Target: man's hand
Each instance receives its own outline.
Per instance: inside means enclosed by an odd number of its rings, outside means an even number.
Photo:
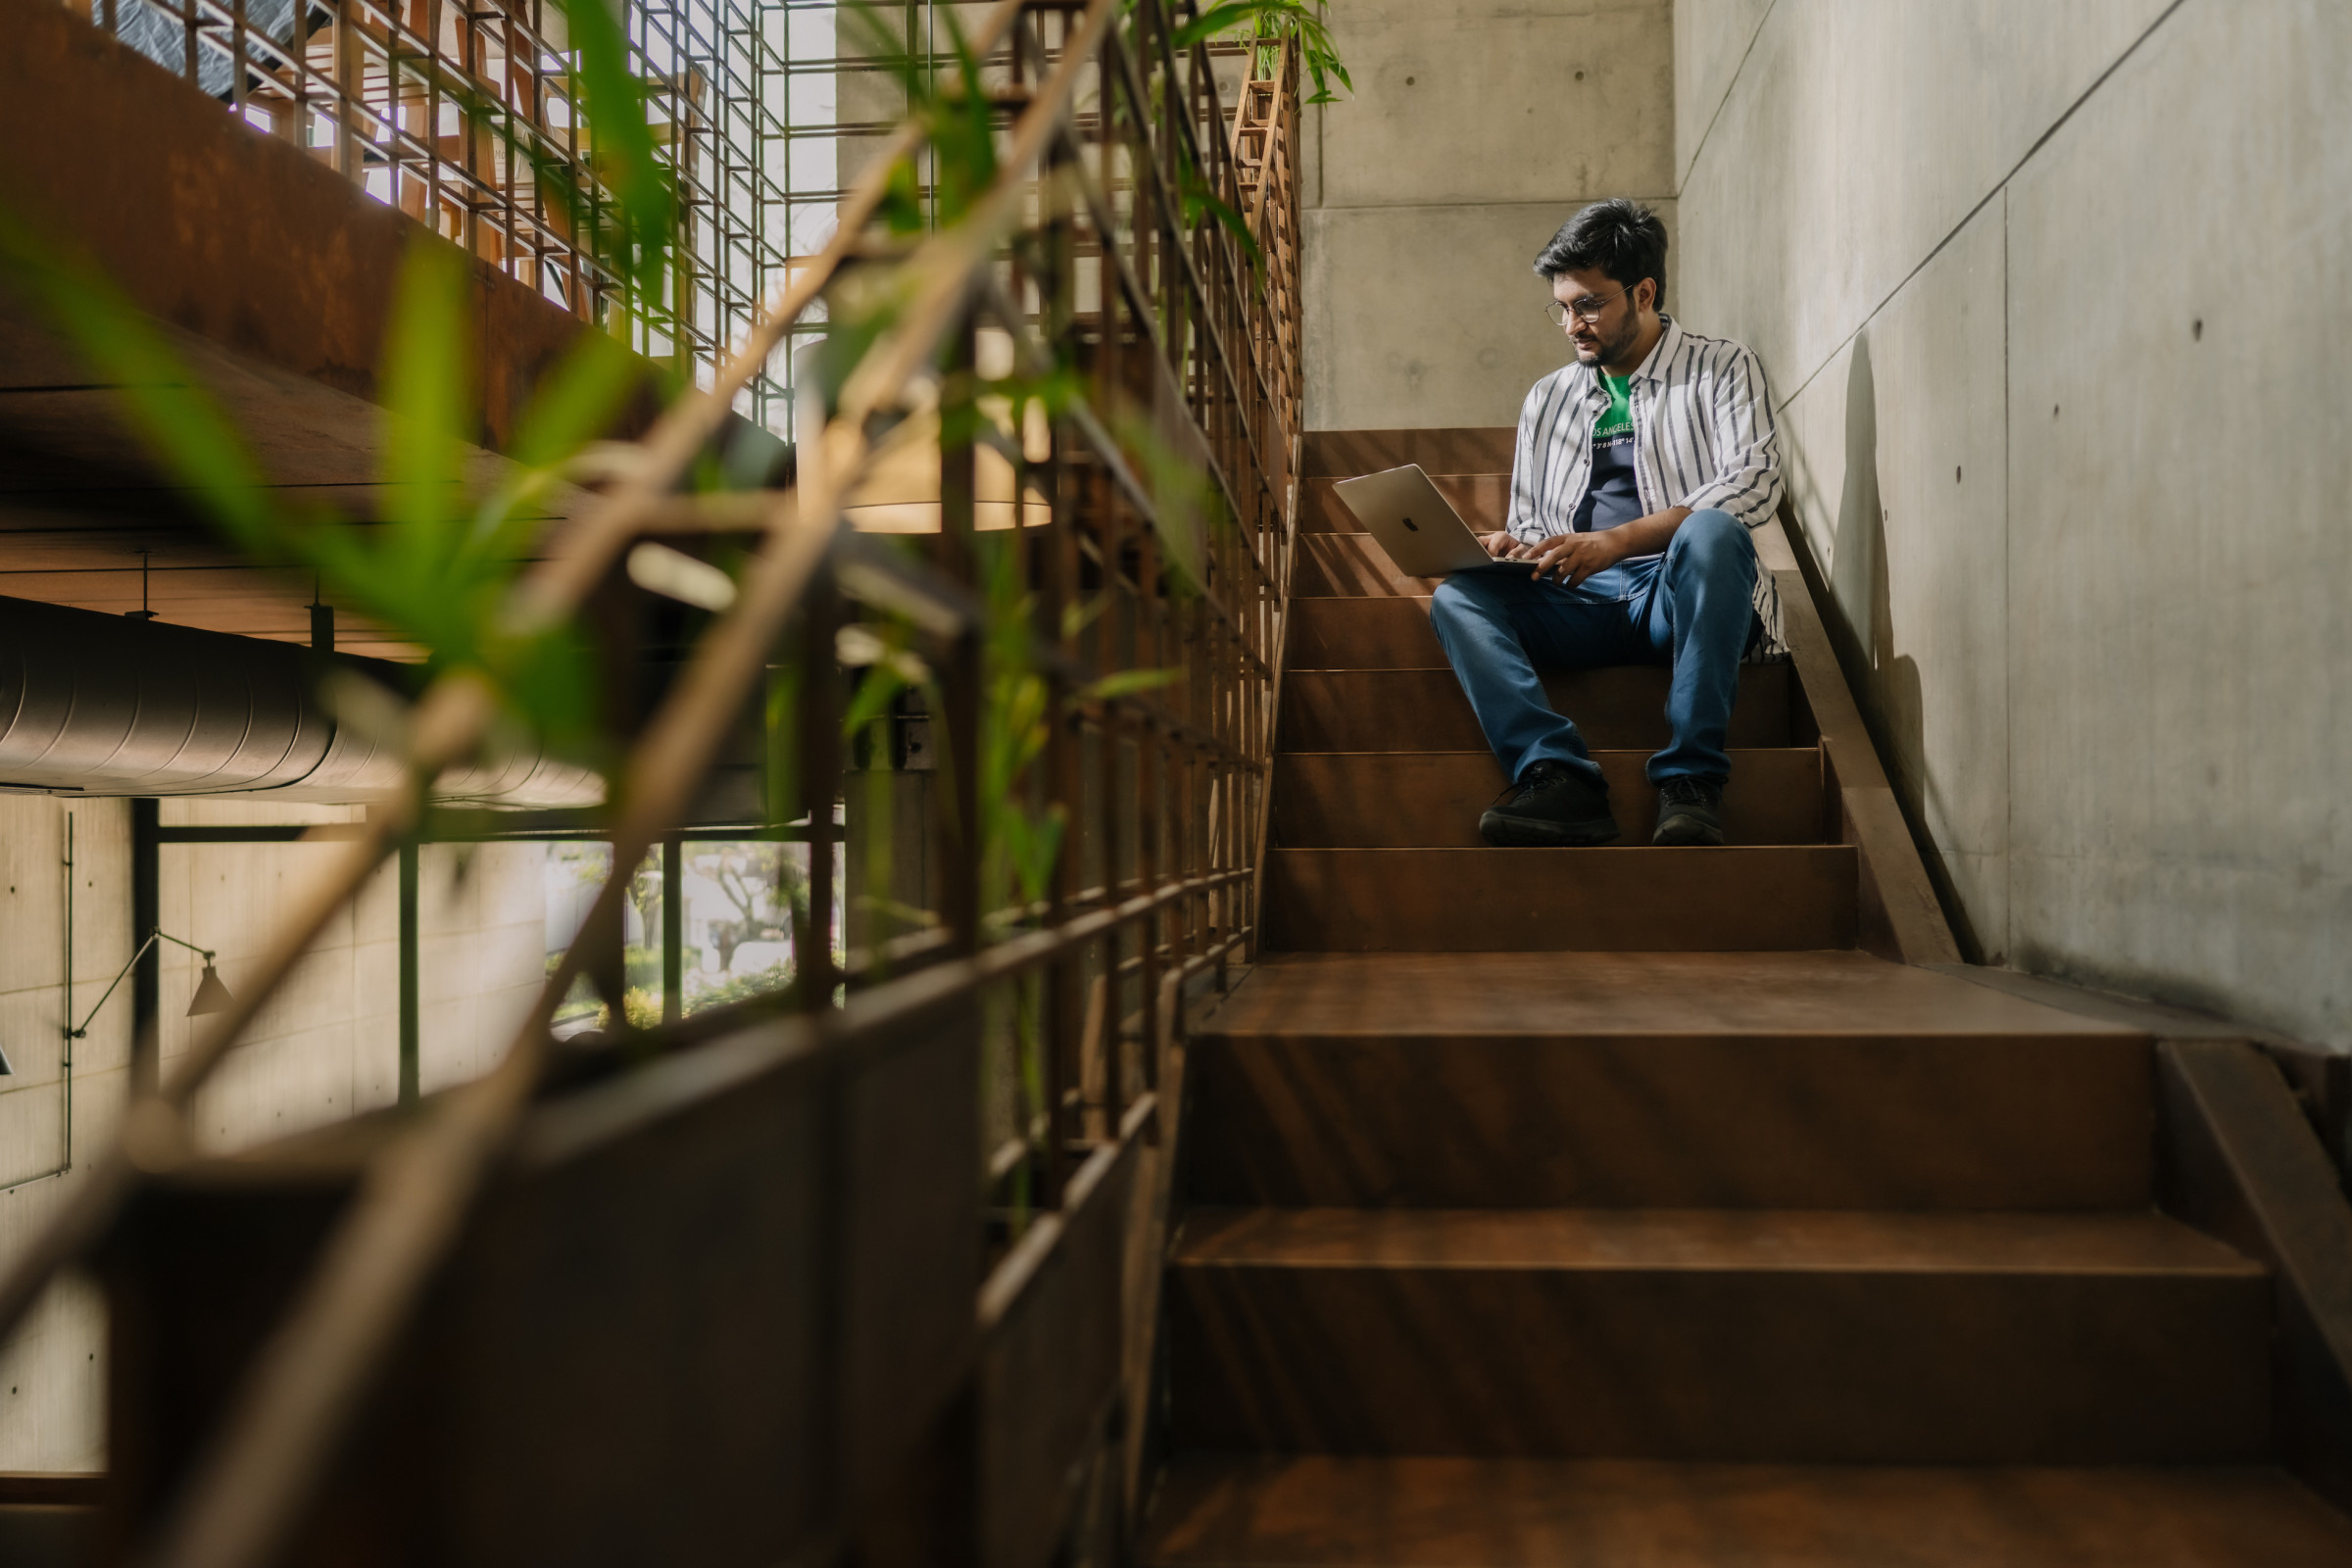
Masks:
[[[1480,536],[1478,541],[1490,557],[1505,560],[1516,559],[1525,548],[1506,530]]]
[[[1628,529],[1621,527],[1592,532],[1555,535],[1533,547],[1531,553],[1535,565],[1534,576],[1539,581],[1548,576],[1556,577],[1564,586],[1574,587],[1596,572],[1625,559],[1631,553],[1623,536]]]
[[[1550,575],[1572,588],[1599,570],[1630,558],[1663,553],[1681,524],[1690,514],[1690,508],[1678,506],[1602,531],[1555,535],[1533,547],[1524,547],[1526,558],[1534,560],[1537,581]]]

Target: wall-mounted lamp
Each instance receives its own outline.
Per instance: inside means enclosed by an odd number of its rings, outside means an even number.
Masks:
[[[117,974],[104,993],[76,1027],[70,1020],[66,1032],[69,1039],[85,1039],[88,1026],[123,979],[158,940],[171,942],[199,955],[204,960],[204,967],[186,1015],[191,1017],[225,1010],[233,1004],[233,998],[219,977],[215,963],[216,950],[206,950],[155,929]],[[9,1071],[4,1062],[0,1062],[0,1071]]]

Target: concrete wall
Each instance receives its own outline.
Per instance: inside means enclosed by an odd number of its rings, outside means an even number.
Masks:
[[[74,1052],[72,1085],[74,1168],[60,1174],[65,1095],[59,1068],[64,1001],[64,835],[69,811],[74,824],[74,1013],[86,1014],[130,953],[128,805],[0,795],[0,1041],[17,1072],[0,1080],[0,1264],[16,1255],[70,1197],[112,1133],[126,1097],[131,1006],[128,983],[103,1006]],[[330,927],[197,1100],[197,1135],[213,1149],[240,1148],[393,1102],[397,1090],[397,880],[388,867]],[[426,1091],[483,1072],[502,1053],[544,975],[543,845],[428,846],[419,862],[420,1083]],[[72,1282],[54,1291],[0,1354],[0,1471],[103,1469],[104,1308],[94,1290]],[[218,952],[220,978],[235,992],[303,882],[323,873],[337,846],[167,844],[160,853],[161,928]],[[343,820],[354,808],[222,801],[165,802],[167,826]],[[169,1073],[200,1022],[183,1016],[201,968],[194,955],[167,946],[161,969],[161,1042]]]
[[[1752,343],[1774,381],[1805,541],[1829,578],[1851,670],[1970,946],[1986,960],[2212,1008],[2316,1040],[2352,1045],[2352,988],[2342,959],[2352,933],[2351,532],[2342,524],[2352,455],[2341,434],[2352,384],[2352,10],[2327,0],[1681,0],[1674,17],[1682,286],[1689,319]]]
[[[76,1013],[86,1013],[129,955],[129,812],[123,801],[62,803],[45,797],[0,796],[0,1043],[16,1072],[0,1079],[0,1259],[13,1258],[64,1207],[86,1171],[86,1155],[112,1134],[126,1094],[130,1034],[127,993],[109,1003],[74,1049],[72,1090],[74,1171],[54,1176],[66,1153],[62,1055],[65,1007],[65,837],[69,809],[74,825],[74,1001]],[[52,1290],[0,1353],[0,1470],[103,1469],[103,1315],[94,1290],[77,1281]]]
[[[1549,295],[1530,267],[1541,246],[1580,205],[1608,195],[1650,201],[1675,232],[1673,27],[1668,0],[1338,0],[1329,13],[1336,41],[1355,82],[1353,96],[1308,114],[1303,197],[1307,427],[1321,429],[1511,424],[1530,384],[1569,359],[1564,337],[1539,314]],[[1668,310],[1678,295],[1670,251]]]
[[[240,1148],[395,1102],[398,1083],[398,895],[396,873],[386,866],[336,918],[199,1097],[198,1135],[214,1148]],[[500,1057],[544,979],[543,845],[426,846],[419,860],[419,1083],[424,1093],[480,1074]],[[219,952],[219,973],[232,992],[261,956],[279,915],[314,879],[329,875],[342,851],[333,844],[166,845],[161,853],[160,901],[163,929]],[[167,1073],[204,1021],[183,1015],[202,969],[197,956],[173,947],[162,963],[162,1041]],[[163,821],[213,824],[343,818],[358,808],[212,802],[166,802]]]

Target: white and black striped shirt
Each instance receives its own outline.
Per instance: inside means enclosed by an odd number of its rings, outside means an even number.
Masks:
[[[1759,361],[1743,344],[1689,333],[1663,314],[1664,332],[1633,376],[1629,395],[1636,441],[1636,479],[1644,515],[1676,506],[1722,510],[1755,529],[1773,516],[1783,495],[1777,428]],[[1528,394],[1518,422],[1507,528],[1514,537],[1531,543],[1571,531],[1573,517],[1590,480],[1592,429],[1608,402],[1595,368],[1574,362],[1538,381]],[[1779,596],[1771,572],[1760,567],[1753,600],[1765,633],[1750,659],[1783,657]]]

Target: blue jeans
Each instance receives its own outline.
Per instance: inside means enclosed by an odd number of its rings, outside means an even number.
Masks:
[[[1517,782],[1537,760],[1555,760],[1598,783],[1602,777],[1574,722],[1550,709],[1538,669],[1569,670],[1629,663],[1668,663],[1673,669],[1666,708],[1673,743],[1650,759],[1646,772],[1653,785],[1683,774],[1720,783],[1730,772],[1725,743],[1742,657],[1759,628],[1751,598],[1758,565],[1748,529],[1722,510],[1704,510],[1687,516],[1662,556],[1604,568],[1574,588],[1495,569],[1456,573],[1438,587],[1431,620],[1506,777]]]

